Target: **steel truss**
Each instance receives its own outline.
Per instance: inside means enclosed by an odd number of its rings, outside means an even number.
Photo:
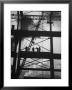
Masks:
[[[15,45],[15,49],[13,50],[11,50],[11,57],[15,58],[14,59],[13,62],[12,71],[12,75],[11,73],[12,78],[19,78],[19,76],[21,72],[21,70],[30,70],[45,71],[50,71],[50,78],[53,79],[54,79],[54,71],[62,72],[61,71],[61,69],[54,69],[54,59],[61,59],[61,54],[54,54],[53,51],[53,37],[61,37],[61,32],[58,32],[52,31],[52,24],[53,12],[50,12],[49,19],[47,23],[50,24],[50,31],[45,31],[47,30],[42,29],[42,31],[38,31],[38,29],[41,27],[39,27],[42,20],[47,20],[47,16],[46,14],[45,16],[43,11],[41,11],[42,15],[25,15],[29,18],[32,18],[34,20],[39,20],[36,26],[34,23],[32,24],[35,29],[34,31],[30,30],[31,31],[25,30],[23,30],[22,25],[22,20],[24,15],[22,11],[18,12],[20,11],[17,11],[17,21],[16,19],[17,23],[17,30],[14,29],[14,26],[12,26],[11,30],[11,34],[13,37],[13,38]],[[41,48],[43,48],[47,50],[47,52],[42,52],[38,51],[40,52],[29,51],[32,45],[33,47],[34,45],[38,45]],[[39,43],[46,41],[46,40],[50,40],[50,44],[51,46],[49,51],[48,49],[44,47],[39,45]],[[25,46],[22,50],[21,47],[21,42],[22,38],[24,38],[31,43],[29,45],[27,48]],[[48,37],[48,38],[36,43],[35,44],[34,39],[38,37],[39,39],[41,36]],[[34,64],[38,66],[40,66],[40,68],[28,68],[26,67],[30,66]],[[50,68],[47,67],[49,66],[47,66],[43,63],[48,61],[50,61]],[[40,57],[42,59],[44,59],[44,58],[48,60],[44,61],[39,61]],[[27,61],[27,57],[28,58],[32,59],[32,61]],[[30,37],[33,39],[29,40],[25,37]],[[19,30],[18,31],[19,25],[19,24],[21,25],[21,29]],[[18,46],[18,52],[16,51],[17,47]],[[22,60],[22,64],[20,64],[20,61]],[[29,78],[31,77],[26,77],[26,76],[23,78]],[[42,66],[37,64],[40,64],[38,63],[42,64]],[[31,11],[27,13],[33,12]],[[36,78],[38,77],[33,77]],[[14,19],[13,17],[12,19]],[[19,46],[17,45],[19,44]],[[23,59],[21,59],[22,57]],[[31,78],[33,78],[32,76]],[[42,78],[44,78],[43,76]],[[23,51],[24,50],[26,51]]]

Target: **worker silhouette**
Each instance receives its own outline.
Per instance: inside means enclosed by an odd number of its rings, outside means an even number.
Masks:
[[[40,52],[40,47],[35,49],[37,49],[37,52]]]
[[[28,51],[28,47],[26,45],[25,51],[27,52]]]
[[[34,52],[34,46],[32,49],[32,52]]]
[[[40,46],[38,49],[38,52],[40,52]]]
[[[37,48],[37,53],[39,51],[37,47],[36,50]]]

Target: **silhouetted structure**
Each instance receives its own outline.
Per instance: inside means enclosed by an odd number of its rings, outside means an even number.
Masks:
[[[41,11],[42,15],[25,15],[25,17],[22,11],[18,12],[20,11],[17,11],[18,21],[16,22],[18,22],[17,26],[17,30],[14,30],[14,26],[12,26],[11,31],[11,35],[15,37],[13,37],[14,39],[15,44],[15,48],[14,52],[12,49],[11,52],[11,56],[14,60],[13,61],[13,65],[11,69],[12,69],[11,78],[13,79],[15,79],[13,78],[18,79],[20,75],[22,70],[29,70],[33,71],[31,70],[35,71],[33,70],[38,71],[50,71],[50,78],[53,79],[55,78],[54,73],[55,72],[61,72],[61,69],[54,69],[54,59],[61,59],[61,54],[54,54],[53,51],[53,37],[61,37],[61,32],[53,31],[52,30],[52,24],[53,24],[52,20],[54,17],[53,18],[54,12],[50,12],[49,16],[49,20],[47,22],[49,25],[50,23],[50,31],[38,31],[41,21],[45,19],[48,19],[48,17],[47,15],[44,15],[44,11]],[[40,47],[35,49],[37,49],[37,51],[36,53],[33,46],[32,51],[31,53],[30,50],[30,49],[33,44],[35,44],[34,40],[36,37],[40,38],[41,36],[48,37],[50,37],[50,51],[48,52],[41,52],[41,47],[39,46]],[[33,60],[33,61],[32,61],[30,62],[28,60],[27,64],[30,63],[31,63],[32,65],[33,62],[34,61],[38,61],[37,62],[37,63],[41,63],[43,65],[42,67],[44,68],[29,68],[25,67],[27,68],[23,67],[25,66],[25,63],[27,58],[31,58]],[[26,45],[25,50],[26,51],[22,51],[21,48],[21,41],[24,37],[25,38],[27,37],[31,37],[30,43],[28,47]],[[47,59],[51,60],[50,61],[50,68],[46,68],[46,66],[37,59],[36,60],[34,59],[34,60],[32,58],[37,58],[44,59],[42,58]],[[28,29],[28,25],[29,25],[33,24],[34,26],[32,18],[36,19],[33,17],[38,17],[38,21],[36,25],[35,26],[35,30],[33,31],[29,31]],[[23,57],[23,62],[22,60],[23,64],[21,68],[20,63],[20,62]],[[24,76],[24,78],[39,78],[37,77],[31,77],[27,76],[29,77]],[[20,30],[18,30],[19,26],[20,23],[21,27]],[[18,46],[18,53],[16,50]],[[38,77],[41,78],[46,78],[44,77]],[[59,16],[56,17],[60,18],[62,16],[57,17]]]

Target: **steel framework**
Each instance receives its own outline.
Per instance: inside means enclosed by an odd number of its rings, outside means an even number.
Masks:
[[[14,58],[13,63],[11,77],[12,79],[17,78],[18,80],[20,73],[21,75],[21,70],[31,70],[35,71],[33,70],[38,71],[50,71],[50,78],[52,79],[56,78],[54,76],[54,71],[62,72],[61,71],[61,69],[54,69],[54,59],[59,59],[60,61],[61,57],[61,54],[57,54],[53,53],[53,37],[61,37],[61,32],[53,31],[52,32],[52,27],[53,21],[52,23],[53,15],[55,18],[54,14],[53,13],[55,12],[49,12],[49,14],[46,13],[48,12],[40,11],[41,13],[41,15],[27,15],[25,14],[29,13],[33,11],[27,12],[24,14],[23,11],[17,11],[17,16],[16,14],[17,20],[16,18],[17,24],[17,28],[15,31],[14,26],[13,24],[11,29],[11,33],[12,39],[11,37],[12,44],[14,41],[14,50],[12,47],[11,52],[11,57],[13,57]],[[23,26],[24,21],[22,20],[24,20],[24,16],[25,16],[25,20],[27,21],[26,17],[30,19],[29,20],[28,22],[30,22],[31,19],[30,18],[34,19],[32,20],[38,20],[38,23],[35,25],[33,22],[33,27],[35,27],[35,30],[29,30],[31,31],[25,29],[24,27],[25,23]],[[39,27],[42,20],[47,20],[47,23],[50,24],[50,31],[47,31],[43,29],[42,31],[37,30],[41,27]],[[39,45],[39,43],[43,42],[44,41],[48,40],[49,39],[50,41],[50,50],[49,50],[46,48]],[[21,49],[21,42],[24,37],[27,41],[31,42],[30,43],[28,47],[23,47],[25,48]],[[32,68],[24,67],[25,66],[29,66],[33,65],[36,60],[35,66],[36,64],[37,66],[40,62],[42,65],[41,68],[34,68],[30,67]],[[38,37],[39,39],[41,36],[44,37],[49,37],[37,43],[34,42],[34,39]],[[38,49],[37,47],[37,52],[34,51],[34,47],[31,52],[30,50],[31,46],[33,46],[34,45],[38,45],[39,47]],[[50,68],[48,68],[45,64],[44,66],[43,62],[48,62],[46,61],[50,61]],[[45,78],[43,77],[34,77],[24,76],[24,78]],[[40,48],[43,48],[47,50],[47,52],[42,52],[41,53]],[[48,60],[44,61],[39,61],[39,59],[44,59],[44,58]],[[32,59],[32,61],[26,61],[27,59],[28,58]],[[31,40],[29,40],[25,37],[31,37]],[[22,59],[22,63],[20,66],[20,62]],[[14,19],[14,17],[11,17],[11,19]],[[57,16],[55,17],[60,17],[61,16]],[[19,26],[21,27],[19,30]],[[18,46],[18,50],[17,52],[17,48]],[[11,15],[14,16],[14,14]],[[35,58],[37,59],[34,59]]]

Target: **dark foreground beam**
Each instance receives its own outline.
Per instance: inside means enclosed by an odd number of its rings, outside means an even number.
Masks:
[[[61,59],[61,54],[52,54],[49,52],[25,52],[21,51],[20,53],[20,57],[29,58],[47,58],[52,59],[50,58],[57,59]]]
[[[52,32],[48,31],[28,31],[26,30],[22,31],[12,30],[11,33],[11,35],[17,36],[18,39],[24,37],[38,37],[42,36],[49,37],[61,37],[61,32],[57,32],[53,31]]]
[[[49,77],[37,77],[33,76],[33,77],[28,76],[24,76],[23,80],[24,79],[52,79]]]
[[[41,58],[52,59],[50,58],[55,59],[61,59],[61,54],[52,54],[49,52],[27,52],[21,51],[20,53],[20,57],[27,58]],[[18,55],[16,53],[12,52],[11,53],[11,57],[15,57],[15,55]]]
[[[20,68],[20,70],[32,70],[43,71],[50,71],[52,69],[47,68],[49,69],[45,68],[47,69],[41,68]],[[61,69],[54,69],[54,71],[61,72]]]
[[[53,79],[49,77],[37,77],[33,76],[33,77],[28,76],[24,76],[24,79]],[[56,77],[56,78],[54,76],[54,79],[61,79],[60,77]]]

